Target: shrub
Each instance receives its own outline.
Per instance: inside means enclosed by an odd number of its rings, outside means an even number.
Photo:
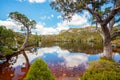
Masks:
[[[100,59],[101,60],[90,62],[90,67],[83,75],[81,79],[82,80],[120,80],[120,67],[117,66],[120,66],[120,64],[116,63],[112,61]]]
[[[47,65],[42,59],[37,59],[31,66],[28,72],[27,77],[23,80],[55,80],[55,79],[52,75],[52,74]]]

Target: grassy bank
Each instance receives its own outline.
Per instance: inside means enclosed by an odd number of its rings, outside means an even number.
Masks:
[[[81,79],[82,80],[120,80],[120,63],[115,63],[114,61],[110,60],[101,59],[97,61],[93,61],[88,64],[90,65],[88,70],[86,71]]]

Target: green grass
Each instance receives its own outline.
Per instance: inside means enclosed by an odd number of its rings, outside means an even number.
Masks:
[[[101,60],[90,62],[89,66],[90,65],[88,70],[84,73],[81,79],[82,80],[120,80],[120,64],[118,63],[116,63],[113,61],[103,59],[99,59]]]
[[[31,66],[28,73],[26,78],[23,80],[55,80],[55,79],[52,75],[52,74],[47,65],[42,59],[37,59]]]

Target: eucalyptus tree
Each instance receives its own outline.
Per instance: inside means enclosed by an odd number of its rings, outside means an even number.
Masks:
[[[112,51],[111,42],[112,38],[116,37],[116,36],[120,35],[120,31],[115,31],[117,32],[112,33],[113,26],[116,24],[119,24],[120,20],[120,0],[52,0],[51,4],[50,4],[53,9],[61,13],[63,18],[69,20],[71,19],[74,14],[82,14],[82,12],[87,11],[88,11],[93,18],[94,18],[95,22],[99,24],[101,27],[101,32],[99,29],[98,31],[102,36],[103,40],[103,44],[104,44],[103,48],[103,52],[104,56],[108,57],[106,58],[111,58],[112,56]]]
[[[36,24],[35,20],[31,20],[26,17],[25,15],[18,12],[11,12],[9,15],[10,18],[16,21],[22,25],[21,28],[21,29],[26,31],[26,34],[24,42],[20,49],[21,50],[22,50],[26,47],[28,40],[29,34],[31,33],[31,29],[34,29],[36,25]]]

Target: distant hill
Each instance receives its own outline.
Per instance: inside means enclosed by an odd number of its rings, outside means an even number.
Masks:
[[[55,41],[58,42],[64,42],[62,41],[67,42],[85,42],[94,41],[92,42],[96,41],[100,41],[98,42],[102,41],[101,36],[96,32],[95,27],[91,26],[87,26],[89,27],[81,28],[71,28],[67,30],[63,30],[57,35],[50,35],[42,36],[42,39],[40,40],[47,42]]]

